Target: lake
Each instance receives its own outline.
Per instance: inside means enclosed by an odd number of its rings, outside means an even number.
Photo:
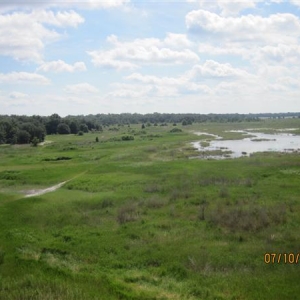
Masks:
[[[195,134],[200,135],[211,136],[215,140],[202,140],[198,142],[192,142],[193,146],[199,150],[201,155],[196,158],[216,159],[235,158],[250,155],[257,152],[300,152],[300,136],[289,133],[285,133],[279,132],[275,134],[268,134],[244,130],[229,131],[231,132],[239,132],[245,135],[245,138],[240,140],[225,140],[219,136],[203,132],[198,132]],[[201,143],[205,142],[205,146],[201,145]]]

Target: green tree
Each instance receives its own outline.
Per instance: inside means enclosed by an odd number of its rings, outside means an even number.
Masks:
[[[17,134],[17,143],[20,144],[26,144],[30,142],[30,133],[28,131],[24,130],[19,130]]]
[[[39,142],[39,139],[36,137],[35,136],[32,140],[32,145],[33,147],[37,147]]]
[[[71,133],[73,134],[77,134],[79,130],[79,127],[78,122],[74,121],[71,121],[70,125],[69,125]]]
[[[47,134],[56,134],[57,132],[57,127],[60,122],[61,124],[61,117],[57,114],[52,114],[49,118],[47,122],[46,121],[46,126]]]
[[[88,126],[85,124],[80,124],[79,129],[81,131],[87,133],[88,131]]]
[[[60,123],[59,125],[58,123],[57,129],[57,133],[62,134],[70,134],[70,127],[65,123]]]

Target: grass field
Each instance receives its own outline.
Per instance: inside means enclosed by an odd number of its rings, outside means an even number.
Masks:
[[[268,133],[281,128],[300,128],[300,119],[268,120],[252,123],[207,123],[185,126],[177,125],[183,131],[171,133],[172,125],[147,127],[142,130],[140,125],[122,126],[113,131],[106,127],[103,132],[86,134],[82,136],[68,135],[47,136],[45,144],[38,147],[0,145],[0,299],[105,299],[229,299],[298,299],[300,294],[300,263],[285,263],[283,257],[278,264],[279,254],[294,253],[296,261],[300,248],[300,154],[258,153],[249,157],[225,160],[201,160],[188,158],[197,154],[189,142],[201,140],[204,136],[196,136],[192,131],[203,131],[222,136],[227,139],[242,139],[242,134],[225,132],[231,129],[264,128],[260,131]],[[64,186],[54,192],[30,198],[24,198],[28,190],[46,188],[68,180]],[[264,257],[266,253],[276,253],[276,262],[265,264]],[[121,137],[134,135],[134,140],[125,140]]]

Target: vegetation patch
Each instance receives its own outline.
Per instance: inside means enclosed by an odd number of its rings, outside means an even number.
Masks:
[[[73,159],[71,157],[61,156],[62,157],[50,158],[44,158],[43,161],[58,161],[69,160]]]

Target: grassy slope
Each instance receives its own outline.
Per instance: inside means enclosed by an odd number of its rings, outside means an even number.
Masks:
[[[300,155],[258,154],[248,158],[220,161],[189,160],[188,156],[195,154],[187,142],[200,139],[190,134],[190,130],[208,131],[229,138],[241,138],[222,131],[252,127],[284,128],[299,127],[299,120],[282,120],[250,124],[207,124],[184,127],[184,133],[167,133],[172,127],[146,127],[146,134],[140,133],[140,125],[135,127],[135,141],[113,141],[112,137],[119,137],[133,128],[121,127],[119,132],[105,130],[104,133],[75,136],[50,136],[46,138],[54,143],[36,148],[25,146],[0,146],[0,299],[296,299],[300,291],[299,282],[300,278],[299,265],[264,263],[264,253],[269,252],[300,252],[299,245],[300,203],[299,194]],[[22,191],[34,188],[47,187],[69,179],[73,179],[55,192],[36,197],[24,199]],[[69,157],[69,160],[55,160],[59,157]],[[97,135],[100,143],[94,142]]]

